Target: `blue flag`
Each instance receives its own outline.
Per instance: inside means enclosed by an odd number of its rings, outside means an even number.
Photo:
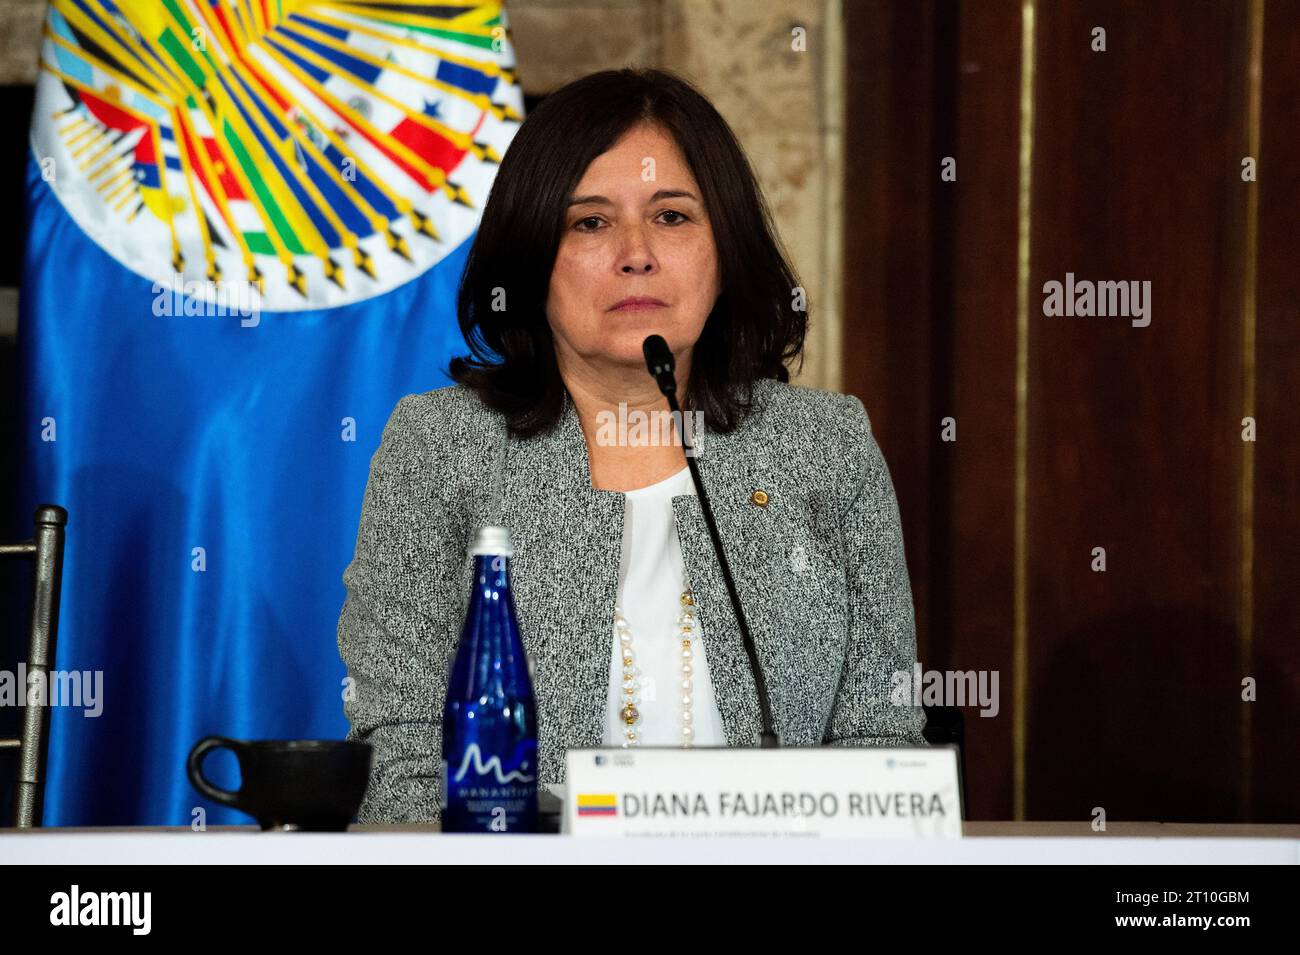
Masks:
[[[456,286],[497,166],[523,114],[500,3],[463,7],[263,0],[51,0],[37,88],[27,180],[28,226],[19,322],[23,446],[21,502],[27,517],[39,502],[69,510],[56,666],[68,691],[78,673],[79,699],[54,699],[44,813],[45,825],[248,823],[247,816],[202,799],[185,776],[186,753],[205,734],[247,738],[343,738],[344,675],[335,637],[369,464],[388,416],[401,396],[445,385],[447,359],[466,350],[455,320]],[[208,776],[220,785],[237,785],[235,762],[211,757]]]

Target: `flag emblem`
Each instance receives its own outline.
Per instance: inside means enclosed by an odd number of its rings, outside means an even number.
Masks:
[[[577,798],[578,816],[582,817],[589,816],[617,816],[617,798],[616,794],[578,794]]]
[[[44,177],[75,221],[104,249],[140,276],[170,284],[180,275],[188,293],[216,299],[218,283],[248,283],[262,311],[293,311],[335,306],[379,295],[416,277],[472,236],[501,156],[522,117],[523,104],[501,10],[497,4],[432,4],[361,0],[51,0],[44,33],[32,146]]]

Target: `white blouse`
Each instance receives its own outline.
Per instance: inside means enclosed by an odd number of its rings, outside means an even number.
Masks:
[[[631,647],[641,689],[638,708],[642,717],[638,730],[639,746],[681,746],[681,646],[675,634],[685,573],[672,504],[673,495],[695,494],[688,466],[656,484],[625,493],[625,512],[618,584],[618,599],[632,636]],[[699,618],[695,622],[692,704],[695,746],[727,746],[707,661]],[[604,746],[619,747],[624,744],[622,656],[611,613],[611,663]]]

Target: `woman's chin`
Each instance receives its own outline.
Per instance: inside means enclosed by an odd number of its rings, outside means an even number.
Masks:
[[[671,310],[666,308],[647,308],[630,310],[618,310],[610,312],[607,317],[613,327],[622,329],[668,327],[673,324]]]
[[[652,321],[631,323],[619,329],[618,333],[610,336],[607,341],[607,350],[609,354],[623,360],[628,360],[640,363],[644,362],[643,344],[646,338],[657,333],[670,342],[674,340],[666,323],[656,323]]]

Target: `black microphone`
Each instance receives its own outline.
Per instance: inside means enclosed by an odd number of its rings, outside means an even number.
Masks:
[[[751,670],[756,686],[762,721],[760,748],[779,748],[779,739],[773,728],[769,696],[764,675],[758,660],[756,649],[740,602],[703,483],[700,477],[692,446],[686,436],[684,425],[679,434],[686,452],[686,457],[708,531],[719,563],[735,616],[740,627]],[[682,417],[676,394],[675,359],[663,337],[653,333],[643,341],[643,351],[649,372],[655,378],[660,390],[667,398],[676,428]]]

